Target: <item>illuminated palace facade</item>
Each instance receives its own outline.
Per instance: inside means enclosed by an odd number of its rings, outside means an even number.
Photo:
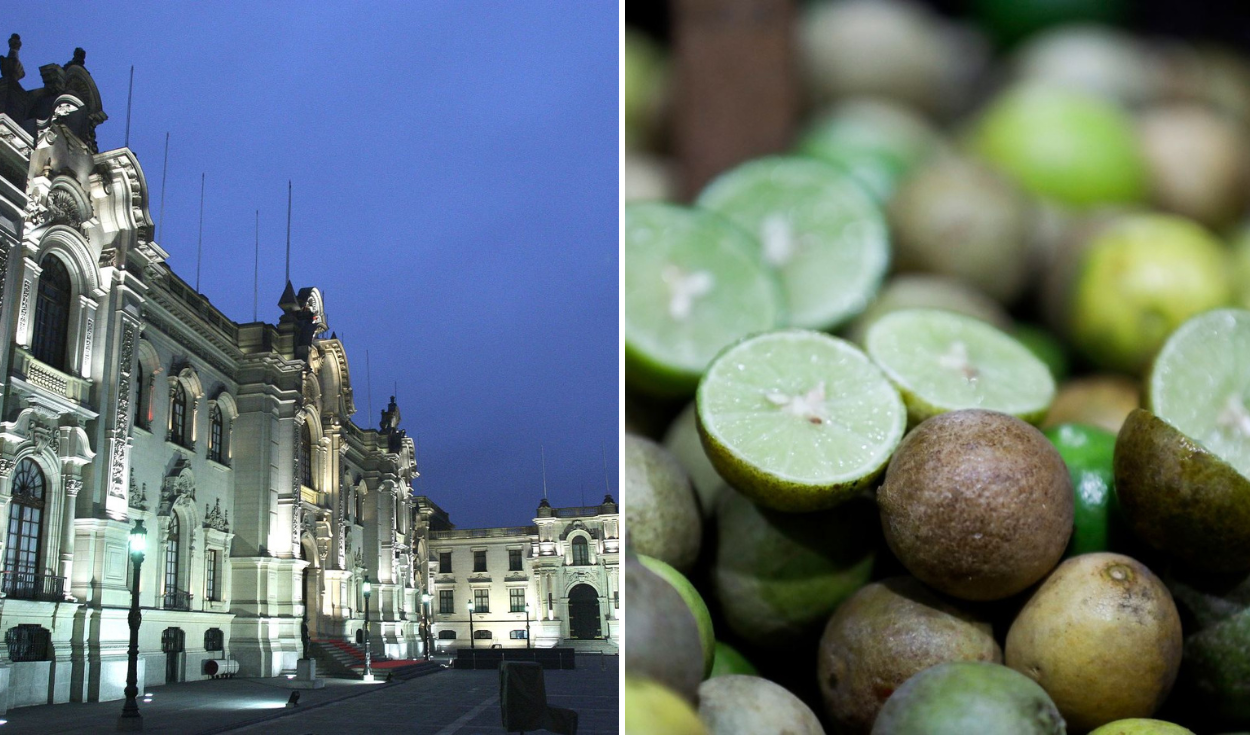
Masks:
[[[417,473],[413,443],[401,429],[393,401],[376,429],[355,426],[352,384],[343,345],[330,331],[320,291],[286,286],[277,323],[234,323],[171,271],[153,233],[148,182],[132,150],[98,151],[94,130],[107,117],[80,50],[69,63],[40,66],[41,86],[25,89],[17,36],[0,62],[0,624],[6,646],[0,654],[0,706],[122,698],[126,670],[131,576],[127,537],[138,520],[148,529],[141,574],[140,686],[202,678],[205,658],[236,658],[243,676],[272,676],[295,669],[303,650],[302,622],[311,638],[356,639],[365,622],[361,581],[371,579],[372,651],[402,658],[423,655],[415,507],[410,485]]]

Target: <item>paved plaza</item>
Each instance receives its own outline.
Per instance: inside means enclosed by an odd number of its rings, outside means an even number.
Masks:
[[[419,735],[496,735],[504,733],[499,706],[499,672],[448,670],[408,681],[372,685],[353,680],[327,679],[325,689],[301,690],[299,707],[286,708],[292,685],[285,679],[227,679],[192,682],[150,688],[151,702],[140,700],[145,732],[184,735],[239,733],[274,735],[330,735],[357,733],[389,733]],[[604,735],[618,732],[618,657],[607,657],[603,669],[598,659],[584,658],[576,670],[544,671],[549,705],[576,710],[579,715],[579,735]],[[114,732],[122,701],[88,704],[74,703],[10,709],[0,734],[60,735]]]

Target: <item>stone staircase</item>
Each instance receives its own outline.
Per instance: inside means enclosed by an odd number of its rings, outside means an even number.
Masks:
[[[310,653],[323,667],[325,675],[341,678],[363,679],[365,658],[363,646],[337,639],[315,639],[310,642]],[[375,677],[379,678],[388,677],[404,680],[439,672],[444,669],[443,665],[436,662],[421,660],[394,660],[381,656],[371,656],[371,668]]]

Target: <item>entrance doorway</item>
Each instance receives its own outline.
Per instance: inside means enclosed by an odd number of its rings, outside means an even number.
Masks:
[[[162,636],[162,650],[165,654],[166,660],[166,675],[165,680],[167,684],[182,681],[182,655],[185,645],[185,637],[184,632],[181,628],[172,627],[164,630]]]
[[[602,638],[601,630],[598,595],[589,584],[578,584],[570,591],[568,604],[569,612],[570,638],[584,640]]]

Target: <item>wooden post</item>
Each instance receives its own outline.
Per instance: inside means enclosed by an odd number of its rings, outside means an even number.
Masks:
[[[681,196],[692,199],[713,176],[748,159],[784,150],[790,145],[800,100],[795,54],[795,8],[792,0],[674,0],[672,20],[675,62],[674,85],[674,146],[678,160]]]

